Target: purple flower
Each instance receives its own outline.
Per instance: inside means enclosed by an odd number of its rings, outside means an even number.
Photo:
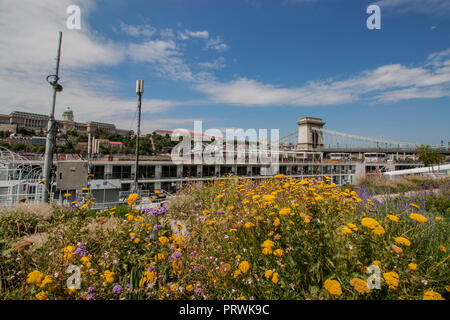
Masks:
[[[155,232],[163,226],[159,225],[156,225],[153,227],[153,231]]]
[[[170,248],[170,250],[174,250],[175,246],[174,248],[174,245],[171,245]]]
[[[186,236],[189,236],[191,233],[190,232],[186,232]]]
[[[151,266],[149,266],[147,270],[149,272],[153,271],[155,268],[153,265]]]
[[[152,233],[149,237],[150,239],[154,239],[155,235],[153,234]]]
[[[129,238],[131,239],[129,240],[133,241],[135,238],[135,236],[133,236]]]
[[[94,287],[89,287],[87,291],[86,290],[86,295],[89,295],[90,294],[95,290]]]
[[[196,266],[194,266],[193,271],[196,272],[200,269]]]
[[[217,211],[217,214],[225,214],[225,212],[223,211]]]
[[[182,253],[177,251],[178,252],[173,253],[173,257],[176,258],[180,258],[182,255]]]
[[[86,249],[86,244],[84,243],[79,243],[77,248],[74,253],[77,255],[82,256],[80,257],[88,256],[89,254],[89,253]]]
[[[200,288],[196,288],[195,290],[195,294],[199,296],[202,294],[202,290]]]
[[[192,256],[196,254],[196,251],[193,251],[189,254]]]
[[[113,293],[118,294],[120,294],[122,291],[122,287],[119,285],[115,285],[113,288]]]
[[[90,296],[86,299],[89,300],[95,300],[95,294],[93,294],[89,295]]]

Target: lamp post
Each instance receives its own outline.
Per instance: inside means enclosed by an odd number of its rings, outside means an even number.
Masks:
[[[51,75],[47,76],[47,81],[53,88],[53,99],[51,111],[49,119],[47,134],[45,154],[44,167],[43,173],[44,183],[44,187],[42,191],[42,196],[43,202],[49,202],[49,194],[51,191],[51,186],[50,182],[51,176],[51,171],[53,156],[53,150],[56,131],[56,124],[54,116],[55,111],[56,95],[57,92],[61,92],[64,88],[58,83],[59,79],[59,68],[61,48],[62,36],[62,32],[59,32],[59,40],[55,75]]]
[[[138,122],[137,126],[136,147],[136,154],[135,165],[134,186],[134,190],[136,194],[138,191],[138,178],[139,148],[140,128],[141,116],[141,112],[142,94],[144,91],[144,80],[137,80],[136,83],[136,92],[138,96]]]

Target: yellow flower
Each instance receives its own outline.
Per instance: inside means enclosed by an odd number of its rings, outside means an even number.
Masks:
[[[271,280],[274,284],[277,284],[279,280],[279,274],[275,272],[275,274],[274,272]]]
[[[244,296],[242,296],[236,299],[237,300],[246,300],[248,299]]]
[[[217,195],[217,199],[221,199],[223,196],[224,195],[221,194]]]
[[[387,218],[395,222],[399,222],[399,218],[397,216],[393,215],[387,215]]]
[[[381,235],[385,233],[385,229],[380,225],[379,225],[373,229],[372,232],[377,235]]]
[[[105,281],[107,283],[113,283],[114,281],[114,279],[115,273],[108,270],[107,269],[101,277],[101,279]]]
[[[128,205],[130,205],[130,206],[134,204],[138,199],[139,201],[139,195],[137,193],[133,193],[131,194],[130,194],[127,200]]]
[[[235,278],[236,278],[240,275],[241,271],[239,270],[235,270],[233,276]]]
[[[352,229],[357,229],[357,226],[356,225],[352,223],[348,223],[347,226]]]
[[[164,245],[168,243],[169,241],[169,239],[167,237],[163,236],[159,237],[158,239],[162,245]]]
[[[413,203],[411,203],[410,206],[414,207],[418,209],[419,209],[419,206]]]
[[[424,216],[420,214],[415,213],[411,213],[409,217],[411,217],[409,218],[418,222],[423,223],[424,223],[428,221],[428,219]]]
[[[263,248],[262,253],[265,255],[272,254],[272,252],[271,248]]]
[[[366,227],[372,230],[373,230],[379,226],[380,226],[378,222],[374,219],[372,218],[366,217],[361,220],[361,224]]]
[[[409,265],[408,263],[408,268],[409,266],[410,270],[415,271],[417,269],[418,265],[414,263],[410,263]]]
[[[406,246],[410,246],[410,244],[411,244],[409,240],[403,237],[396,237],[395,239],[396,243],[401,244]]]
[[[140,238],[136,238],[132,241],[134,241],[135,244],[136,242],[136,244],[140,242]]]
[[[280,224],[280,219],[277,217],[274,219],[273,226],[278,227]]]
[[[287,208],[282,208],[279,212],[280,215],[287,215],[291,213],[291,209],[286,207]]]
[[[342,292],[341,286],[339,282],[335,280],[329,280],[329,279],[325,281],[324,285],[325,289],[332,295],[335,296],[339,296],[343,293]]]
[[[446,247],[445,247],[441,245],[437,248],[441,251],[444,252],[446,252]]]
[[[385,278],[386,283],[389,287],[389,289],[396,290],[398,287],[399,281],[399,277],[397,273],[393,271],[392,272],[388,272],[383,274],[384,280]]]
[[[273,255],[278,256],[280,256],[280,258],[283,254],[283,250],[281,249],[276,249],[275,251],[274,249]]]
[[[441,221],[444,219],[441,217],[435,217],[435,220],[437,221]]]
[[[242,261],[239,265],[238,267],[239,269],[242,273],[246,273],[250,268],[250,265],[248,261]]]
[[[186,291],[191,292],[193,289],[193,285],[190,284],[186,286]]]
[[[440,294],[431,290],[424,292],[423,300],[445,300]]]
[[[273,271],[271,270],[267,270],[265,273],[265,277],[268,279],[272,277],[273,273]]]
[[[270,248],[270,249],[274,246],[274,242],[270,240],[265,240],[261,245],[261,247],[266,248]]]
[[[42,281],[40,285],[40,288],[44,288],[47,284],[49,284],[53,283],[53,276],[49,275],[46,275],[44,279]]]
[[[275,196],[271,194],[267,195],[265,195],[262,197],[263,201],[268,202],[273,202],[275,200]]]
[[[362,294],[371,292],[367,285],[366,281],[363,280],[359,278],[353,278],[350,282],[350,284],[357,292]]]
[[[345,234],[351,234],[352,232],[350,228],[346,227],[342,227],[342,233]]]
[[[35,270],[28,274],[26,282],[30,284],[34,284],[38,286],[39,286],[44,278],[44,274],[43,274],[37,270]]]
[[[39,292],[38,295],[37,293],[35,297],[37,298],[35,299],[42,300],[49,300],[48,296],[47,295],[44,291]]]
[[[250,222],[248,222],[244,224],[244,227],[247,228],[247,229],[255,226],[256,225]]]
[[[136,236],[136,233],[132,232],[131,233],[130,231],[129,236],[132,237]]]
[[[72,294],[76,292],[76,290],[77,290],[75,286],[71,286],[67,288],[66,291],[68,294]]]
[[[72,258],[74,254],[75,248],[74,246],[68,246],[64,248],[63,247],[64,259],[66,261],[70,261]]]

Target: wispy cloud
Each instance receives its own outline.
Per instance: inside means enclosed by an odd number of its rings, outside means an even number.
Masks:
[[[51,88],[45,80],[45,76],[54,72],[54,61],[57,49],[58,31],[63,31],[63,36],[61,73],[64,89],[57,97],[57,117],[59,117],[58,110],[66,105],[72,106],[75,112],[76,120],[81,121],[93,120],[113,122],[128,129],[130,121],[129,116],[136,108],[135,99],[122,98],[116,95],[120,84],[97,71],[100,66],[117,66],[130,57],[132,45],[117,43],[101,37],[93,32],[86,19],[95,8],[95,1],[87,0],[76,1],[82,11],[82,29],[70,31],[66,27],[66,8],[72,4],[72,0],[44,0],[40,1],[24,0],[19,2],[12,0],[0,1],[0,101],[2,105],[1,113],[6,113],[15,110],[21,110],[48,114],[51,103]],[[165,61],[169,63],[179,55],[175,45],[170,42],[142,42],[141,52],[146,53],[150,52],[154,61]],[[144,99],[145,113],[155,114],[165,112],[171,108],[189,104],[187,101]],[[123,30],[127,30],[130,36],[137,36],[137,33],[150,35],[152,29],[148,26],[139,26],[135,28],[122,24]]]
[[[197,64],[200,66],[209,69],[213,69],[218,70],[223,68],[226,66],[225,63],[225,59],[224,57],[220,57],[210,62],[201,62]]]
[[[382,0],[374,3],[374,4],[379,5],[382,10],[386,9],[388,13],[389,12],[401,14],[406,13],[413,12],[418,13],[431,14],[439,16],[448,15],[450,14],[450,1],[446,0]]]
[[[154,35],[156,33],[157,29],[148,24],[142,25],[128,25],[122,22],[119,25],[121,32],[134,37],[142,37],[142,36],[146,37],[150,37]]]
[[[393,102],[410,99],[421,98],[436,98],[450,96],[450,49],[429,55],[423,65],[418,67],[409,67],[399,64],[385,65],[372,70],[368,70],[342,80],[333,79],[322,81],[314,81],[300,87],[290,88],[268,84],[242,77],[229,82],[219,82],[213,81],[196,85],[196,89],[206,95],[211,102],[245,106],[312,106],[344,104],[363,100],[376,103]]]
[[[213,49],[219,51],[227,51],[229,47],[228,46],[226,43],[224,43],[220,37],[221,36],[217,36],[217,37],[209,39],[206,44],[205,49]]]

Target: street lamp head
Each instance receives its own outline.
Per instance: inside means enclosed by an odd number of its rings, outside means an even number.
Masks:
[[[138,94],[142,94],[144,91],[144,80],[137,80],[136,83],[136,93]]]

